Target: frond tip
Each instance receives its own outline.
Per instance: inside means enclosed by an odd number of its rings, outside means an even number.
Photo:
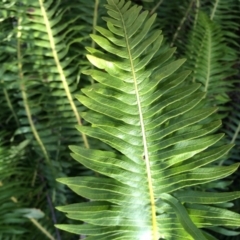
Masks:
[[[212,133],[221,125],[219,121],[212,122],[207,118],[215,112],[216,108],[203,108],[205,94],[199,90],[200,84],[186,85],[185,81],[190,71],[177,72],[185,60],[172,60],[173,49],[161,48],[162,38],[161,31],[150,31],[156,15],[149,17],[146,11],[141,12],[141,8],[133,5],[128,1],[108,0],[107,8],[109,16],[103,19],[107,22],[108,29],[97,27],[98,35],[92,35],[92,39],[101,47],[102,51],[89,48],[88,60],[98,69],[93,69],[83,72],[96,80],[95,84],[82,90],[83,94],[77,96],[78,100],[90,110],[81,115],[92,127],[79,126],[77,128],[82,134],[101,140],[117,151],[90,150],[75,146],[70,146],[73,159],[101,175],[97,177],[89,176],[57,179],[67,185],[76,193],[90,200],[89,202],[79,203],[57,208],[67,213],[69,218],[85,222],[81,225],[57,225],[57,227],[74,233],[87,235],[88,240],[98,239],[111,240],[115,239],[130,240],[189,239],[203,240],[209,238],[201,228],[218,225],[218,221],[214,222],[208,217],[215,214],[217,207],[209,207],[207,213],[202,201],[196,204],[186,199],[182,202],[181,197],[187,189],[189,194],[189,187],[213,181],[228,176],[237,169],[238,165],[226,167],[214,167],[209,165],[228,152],[231,146],[215,146],[224,135]],[[221,215],[217,215],[222,226],[228,226],[237,227],[239,214],[231,215],[237,222],[220,221]],[[227,210],[221,209],[221,214],[229,214]]]

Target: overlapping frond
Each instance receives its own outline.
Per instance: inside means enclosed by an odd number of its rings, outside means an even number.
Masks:
[[[232,45],[239,46],[238,37],[237,33],[239,29],[240,25],[240,21],[239,12],[240,8],[239,1],[237,0],[231,0],[227,1],[221,0],[217,0],[211,1],[205,0],[201,2],[201,5],[203,5],[203,9],[207,12],[210,18],[213,22],[215,22],[220,25],[223,32],[224,37],[225,35],[225,40],[228,44],[229,45],[234,46]],[[233,48],[231,52],[234,52]]]
[[[230,100],[230,97],[226,94],[232,90],[232,83],[231,78],[234,74],[234,70],[232,69],[233,61],[227,61],[226,54],[227,56],[227,47],[224,41],[223,35],[221,30],[218,25],[213,22],[201,11],[196,25],[191,35],[189,43],[187,47],[188,50],[186,54],[189,60],[188,63],[193,72],[191,76],[191,82],[198,82],[202,84],[202,90],[206,92],[210,107],[211,106],[219,106],[219,112],[223,113],[222,118],[226,113],[227,108],[225,104]]]
[[[79,52],[68,54],[72,51],[71,44],[75,41],[79,41],[82,37],[76,36],[77,30],[73,31],[75,25],[72,25],[73,19],[63,22],[63,17],[68,8],[64,8],[59,1],[26,1],[24,4],[24,9],[27,14],[24,18],[23,26],[28,26],[28,31],[22,37],[27,45],[26,50],[26,55],[31,58],[32,76],[37,91],[39,87],[38,84],[47,89],[41,89],[47,96],[42,96],[41,103],[43,111],[52,111],[44,113],[49,119],[38,120],[41,125],[42,121],[47,132],[43,135],[49,139],[45,142],[50,151],[54,151],[57,142],[60,142],[60,148],[64,147],[64,140],[69,138],[70,133],[73,143],[75,138],[70,128],[76,124],[81,124],[81,120],[78,111],[79,104],[77,104],[73,97],[73,93],[76,91],[78,84],[79,66],[77,59]],[[87,140],[84,137],[86,146],[88,146]],[[76,20],[79,16],[74,16]],[[81,26],[78,30],[81,31]]]
[[[61,221],[64,215],[60,213],[55,213],[54,204],[65,204],[69,191],[63,186],[55,182],[55,178],[69,174],[71,166],[68,162],[69,156],[66,152],[68,144],[81,143],[88,147],[87,139],[79,136],[74,129],[74,124],[80,124],[79,103],[74,99],[73,94],[79,86],[79,78],[80,63],[78,57],[83,56],[83,47],[81,43],[83,37],[81,33],[82,25],[77,26],[74,21],[79,19],[79,15],[71,15],[71,5],[66,1],[31,1],[4,2],[0,4],[1,11],[4,15],[1,24],[1,49],[4,54],[1,55],[1,68],[0,72],[1,82],[1,127],[8,127],[11,132],[8,136],[14,139],[29,139],[29,153],[25,160],[35,175],[35,183],[34,187],[38,189],[39,199],[34,203],[30,201],[31,207],[36,206],[44,210],[48,218],[44,219],[44,226],[54,235],[55,230],[53,224],[57,221]],[[42,239],[42,234],[38,237]]]
[[[117,239],[127,240],[190,239],[202,240],[213,238],[201,228],[209,228],[217,226],[232,227],[239,227],[239,214],[226,210],[217,205],[236,199],[240,196],[239,192],[228,195],[208,192],[204,193],[197,191],[189,192],[189,187],[212,182],[228,176],[236,170],[239,164],[235,164],[231,166],[214,166],[210,165],[230,151],[231,145],[221,146],[217,145],[223,134],[212,134],[221,125],[220,121],[212,121],[207,117],[214,113],[217,109],[205,106],[205,93],[200,91],[201,84],[195,83],[186,87],[185,80],[191,72],[187,71],[177,72],[185,60],[172,60],[173,49],[161,48],[162,38],[161,31],[149,32],[157,15],[149,16],[148,12],[128,1],[120,0],[108,0],[106,6],[108,13],[108,17],[104,17],[108,28],[97,27],[98,35],[92,34],[92,38],[103,50],[97,50],[89,47],[88,59],[97,69],[88,70],[83,72],[91,76],[97,83],[82,90],[83,94],[77,96],[78,100],[90,110],[80,114],[92,127],[78,126],[78,130],[82,133],[102,141],[114,148],[117,152],[88,149],[78,146],[70,146],[73,158],[83,165],[97,172],[100,176],[91,176],[64,178],[57,180],[67,185],[76,193],[91,201],[83,203],[78,203],[57,208],[61,211],[66,212],[69,218],[84,222],[84,224],[72,225],[56,225],[60,228],[74,233],[87,235],[87,240],[98,239],[110,240]]]

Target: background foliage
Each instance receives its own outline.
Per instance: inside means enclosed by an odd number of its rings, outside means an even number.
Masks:
[[[104,12],[105,0],[76,0],[72,1],[62,0],[55,1],[51,0],[3,0],[0,4],[0,64],[0,107],[1,111],[0,118],[0,204],[0,239],[78,239],[80,237],[54,228],[54,224],[71,222],[63,214],[55,209],[56,206],[83,201],[80,197],[76,195],[66,187],[54,180],[60,177],[82,175],[92,175],[93,173],[76,163],[70,156],[69,145],[75,145],[103,149],[110,149],[106,145],[93,139],[88,139],[84,134],[80,137],[74,126],[84,124],[79,114],[85,109],[74,97],[80,89],[93,83],[92,78],[81,74],[82,71],[91,68],[85,56],[85,46],[97,47],[88,35],[95,32],[94,26],[103,24],[101,17]],[[197,82],[202,84],[202,90],[206,92],[209,106],[218,106],[218,118],[222,119],[223,125],[219,132],[226,132],[226,141],[236,145],[227,157],[220,160],[219,165],[228,165],[240,161],[240,75],[239,70],[240,0],[185,0],[181,1],[171,0],[136,0],[135,2],[151,12],[149,14],[158,13],[154,28],[162,30],[165,37],[164,42],[167,46],[177,47],[176,57],[186,57],[188,60],[184,67],[193,71],[187,80],[190,82]],[[228,178],[218,182],[224,191],[239,190],[239,171]],[[238,199],[232,208],[235,212],[240,212],[240,203]],[[215,235],[220,239],[240,239],[239,236],[222,237]]]

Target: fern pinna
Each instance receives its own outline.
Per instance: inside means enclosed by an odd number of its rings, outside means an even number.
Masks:
[[[74,233],[87,235],[86,240],[113,240],[144,240],[173,239],[196,240],[215,239],[211,234],[211,229],[217,226],[235,228],[240,225],[240,215],[222,208],[222,204],[240,197],[240,192],[227,193],[207,192],[196,191],[198,185],[214,181],[226,177],[235,171],[239,164],[235,164],[231,166],[216,166],[212,164],[228,152],[233,145],[225,145],[219,146],[218,142],[224,134],[212,134],[221,124],[220,120],[214,121],[207,117],[215,112],[216,108],[205,108],[205,93],[200,92],[200,83],[186,84],[185,81],[190,71],[177,72],[185,60],[171,60],[174,49],[160,48],[163,37],[160,30],[153,31],[150,35],[149,30],[154,22],[156,15],[149,16],[148,11],[142,11],[141,7],[122,0],[108,0],[106,7],[109,16],[103,18],[107,23],[107,28],[97,27],[98,35],[91,35],[92,39],[103,49],[97,50],[89,47],[88,59],[96,68],[84,72],[97,82],[93,85],[82,89],[83,94],[77,96],[78,100],[90,110],[80,115],[92,126],[78,126],[77,129],[83,134],[101,140],[116,150],[110,151],[87,149],[77,146],[70,146],[73,158],[83,165],[98,173],[96,176],[89,176],[62,178],[57,180],[67,185],[75,192],[90,201],[58,207],[60,211],[66,212],[69,218],[82,221],[78,224],[66,225],[57,225],[58,228]]]

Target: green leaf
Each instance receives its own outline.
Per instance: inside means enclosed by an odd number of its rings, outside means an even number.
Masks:
[[[185,192],[179,192],[175,194],[175,195],[179,201],[184,202],[194,203],[203,204],[215,204],[222,203],[234,200],[240,197],[240,192],[230,192],[224,193],[208,192],[188,191],[189,192],[183,191]]]
[[[216,112],[216,108],[206,108],[205,94],[199,90],[200,84],[191,84],[185,83],[190,71],[179,71],[186,59],[174,60],[172,56],[175,49],[171,49],[163,45],[161,30],[151,31],[156,14],[149,16],[146,11],[141,13],[141,8],[131,5],[131,1],[117,0],[108,0],[106,7],[108,11],[108,17],[103,18],[107,23],[107,29],[97,27],[98,34],[91,35],[92,39],[98,44],[99,50],[87,47],[88,53],[87,58],[96,67],[82,72],[92,77],[97,83],[82,89],[82,93],[77,95],[77,99],[88,109],[80,115],[91,126],[77,126],[79,132],[108,144],[111,150],[85,149],[79,146],[70,146],[73,158],[86,167],[96,172],[97,176],[64,177],[57,180],[66,185],[76,193],[90,201],[57,208],[66,213],[69,218],[83,222],[79,227],[72,225],[57,225],[62,229],[79,234],[86,234],[88,239],[156,240],[163,239],[184,240],[199,239],[214,239],[210,235],[203,232],[200,228],[206,227],[199,216],[193,216],[197,209],[190,209],[191,199],[184,198],[183,205],[180,197],[189,192],[191,186],[198,187],[205,183],[209,183],[227,176],[236,171],[238,164],[230,166],[216,166],[212,164],[223,156],[231,149],[232,145],[223,145],[221,141],[223,134],[214,134],[220,125],[220,121],[213,121],[210,116]],[[235,226],[230,219],[224,221],[220,218],[216,223],[205,216],[210,226],[214,227],[219,223],[225,226]],[[236,199],[231,197],[222,199],[218,194],[216,202]],[[197,211],[205,214],[205,209]]]
[[[171,205],[171,206],[175,211],[181,223],[186,231],[196,240],[206,240],[206,239],[203,234],[194,224],[189,217],[189,216],[186,209],[185,208],[178,200],[170,195],[165,193],[160,196],[160,200],[161,199]]]

